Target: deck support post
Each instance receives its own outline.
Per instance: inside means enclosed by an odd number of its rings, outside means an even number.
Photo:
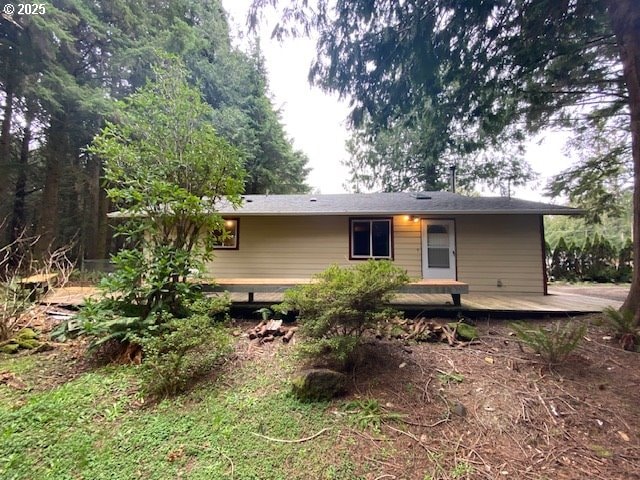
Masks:
[[[248,303],[253,303],[254,301],[254,292],[248,292]]]
[[[461,294],[452,293],[451,295],[452,297],[453,302],[455,306],[461,306]]]

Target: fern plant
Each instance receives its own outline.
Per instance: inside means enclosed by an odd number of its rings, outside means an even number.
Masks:
[[[632,351],[637,350],[640,345],[640,329],[639,318],[635,316],[634,312],[628,309],[618,310],[611,307],[607,307],[603,311],[606,324],[615,331],[615,336],[620,342],[623,349]]]
[[[543,358],[548,364],[558,364],[565,360],[568,356],[579,344],[586,332],[586,324],[577,322],[563,322],[557,321],[549,328],[539,327],[535,328],[527,324],[520,322],[512,323],[511,326],[519,340],[531,348]]]
[[[353,415],[352,421],[358,428],[363,429],[369,428],[378,433],[382,424],[386,421],[395,421],[403,419],[404,415],[394,412],[386,412],[377,399],[361,399],[348,402],[343,406],[343,410],[347,413]]]

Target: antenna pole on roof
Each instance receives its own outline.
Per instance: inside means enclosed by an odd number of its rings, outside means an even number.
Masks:
[[[456,166],[452,164],[449,168],[450,172],[450,191],[453,193],[457,192],[456,191]]]

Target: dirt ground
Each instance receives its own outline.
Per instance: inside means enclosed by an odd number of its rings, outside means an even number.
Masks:
[[[367,479],[554,479],[640,479],[640,416],[638,397],[640,390],[640,354],[623,351],[603,328],[598,326],[600,315],[577,317],[590,325],[583,342],[564,364],[551,368],[538,356],[520,344],[512,334],[508,321],[477,321],[481,340],[474,345],[459,347],[429,343],[406,345],[399,341],[373,340],[367,345],[366,361],[353,372],[348,401],[375,399],[384,407],[379,431],[355,428],[342,433],[343,445],[335,447],[348,450]],[[287,348],[276,342],[254,350],[254,358],[273,356],[273,349]],[[385,474],[371,474],[371,465],[377,465]],[[340,415],[341,409],[334,404],[329,409],[330,413]],[[553,320],[526,320],[541,326]]]
[[[462,348],[452,348],[445,344],[426,344],[403,346],[389,341],[371,345],[369,360],[354,375],[354,396],[382,399],[389,412],[403,412],[407,417],[392,428],[383,428],[383,432],[393,438],[402,456],[384,460],[395,478],[430,478],[424,472],[432,471],[431,478],[640,479],[640,414],[638,400],[640,389],[640,355],[620,350],[600,327],[592,326],[583,343],[566,363],[551,369],[534,354],[521,348],[505,322],[478,322],[481,340],[478,344]],[[381,452],[381,441],[363,439],[362,460],[375,457]],[[461,465],[471,466],[474,474],[455,476]],[[582,317],[583,322],[592,320],[596,317]]]

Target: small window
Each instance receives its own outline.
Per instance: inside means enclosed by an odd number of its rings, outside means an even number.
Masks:
[[[392,258],[392,219],[351,219],[350,224],[350,237],[351,259],[366,259],[373,258],[375,259]]]
[[[223,231],[218,231],[214,232],[215,240],[214,248],[219,249],[238,249],[239,219],[224,219],[224,227]]]

